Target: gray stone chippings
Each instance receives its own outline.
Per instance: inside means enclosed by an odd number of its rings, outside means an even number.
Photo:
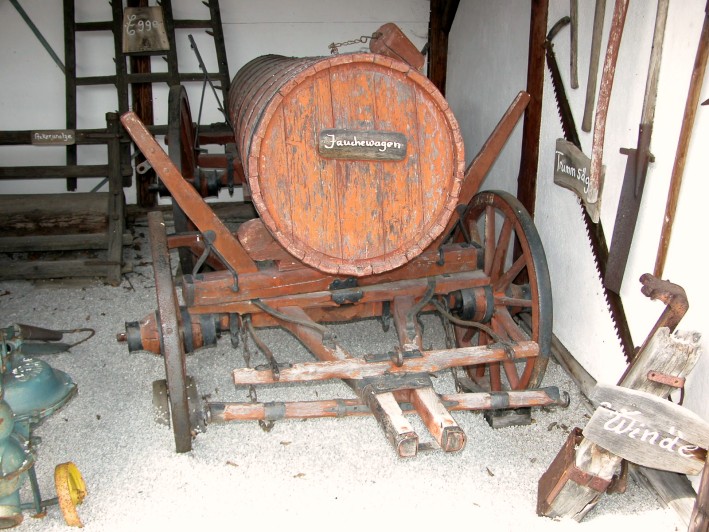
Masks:
[[[34,433],[42,439],[38,449],[37,474],[44,499],[54,497],[53,472],[55,465],[71,460],[80,468],[89,494],[78,510],[87,531],[164,530],[177,525],[182,530],[246,530],[262,525],[270,529],[288,525],[310,530],[359,529],[368,523],[378,530],[400,525],[412,530],[442,529],[454,520],[469,529],[511,531],[606,531],[618,529],[667,532],[680,529],[675,514],[632,480],[625,495],[606,495],[582,523],[538,517],[535,512],[537,483],[574,426],[583,427],[588,418],[577,387],[556,363],[550,363],[543,385],[555,385],[572,395],[569,409],[534,409],[532,425],[492,430],[479,413],[456,412],[452,414],[468,436],[467,445],[460,453],[425,452],[412,459],[398,459],[373,417],[278,421],[270,432],[263,432],[255,421],[208,426],[206,433],[197,436],[191,453],[176,455],[171,430],[153,422],[152,381],[164,378],[162,359],[146,353],[128,353],[126,346],[115,341],[125,322],[139,320],[157,305],[149,257],[132,258],[134,272],[126,274],[120,287],[109,287],[98,281],[0,282],[0,327],[19,322],[55,329],[94,328],[96,336],[65,353],[44,357],[52,366],[68,373],[78,385],[79,393],[66,407],[43,422]],[[234,351],[227,336],[221,338],[216,347],[199,351],[188,358],[188,373],[194,376],[199,392],[212,400],[248,401],[248,390],[233,387],[230,370],[244,365],[242,346]],[[390,351],[396,340],[394,329],[384,334],[376,319],[334,327],[340,342],[356,354]],[[259,387],[259,401],[310,400],[354,396],[348,387],[340,381]],[[303,361],[311,358],[291,336],[277,329],[262,330],[262,337],[280,361]],[[27,513],[19,531],[68,531],[56,505],[40,520]],[[423,316],[425,347],[444,347],[439,319]],[[433,379],[438,393],[451,393],[454,387],[448,372]],[[422,441],[431,440],[418,417],[409,416]],[[264,363],[252,342],[253,364]],[[26,481],[20,493],[29,502],[30,491]],[[149,246],[142,244],[141,253],[149,255]]]

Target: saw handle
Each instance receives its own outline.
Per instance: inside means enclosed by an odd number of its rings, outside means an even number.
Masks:
[[[56,341],[63,339],[63,331],[57,331],[31,325],[21,324],[16,324],[15,326],[21,338],[25,340]]]

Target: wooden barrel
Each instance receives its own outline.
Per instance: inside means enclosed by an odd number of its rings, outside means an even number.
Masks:
[[[268,230],[282,246],[301,261],[324,272],[360,276],[392,270],[417,256],[441,233],[456,205],[465,166],[462,137],[457,123],[444,98],[428,79],[401,61],[376,54],[360,53],[310,58],[291,58],[269,55],[255,59],[239,70],[232,83],[229,96],[229,113],[237,145],[255,207]]]

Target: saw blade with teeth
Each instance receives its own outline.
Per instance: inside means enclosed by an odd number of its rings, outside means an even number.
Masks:
[[[606,288],[605,283],[606,266],[608,259],[608,248],[601,222],[594,223],[591,219],[580,198],[576,197],[581,211],[588,239],[590,243],[595,265],[600,279],[606,303],[618,338],[627,361],[633,360],[634,348],[623,305],[620,296]],[[544,43],[546,57],[562,128],[566,140],[572,143],[581,151],[580,142],[557,62],[553,51],[552,38],[570,21],[569,17],[563,17],[551,28]]]

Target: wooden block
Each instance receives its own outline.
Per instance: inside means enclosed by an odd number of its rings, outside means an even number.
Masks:
[[[400,457],[411,457],[416,456],[418,449],[418,436],[408,421],[404,416],[400,406],[391,392],[376,394],[372,391],[368,391],[363,394],[363,399],[374,415],[383,429],[387,437],[396,450]]]
[[[460,451],[464,446],[466,442],[466,436],[462,429],[460,428],[442,403],[439,397],[431,387],[427,387],[411,390],[410,397],[411,402],[432,435],[444,451],[449,452]]]
[[[530,425],[531,423],[531,408],[520,408],[512,410],[492,410],[484,412],[484,418],[493,429],[504,428],[504,427]]]

